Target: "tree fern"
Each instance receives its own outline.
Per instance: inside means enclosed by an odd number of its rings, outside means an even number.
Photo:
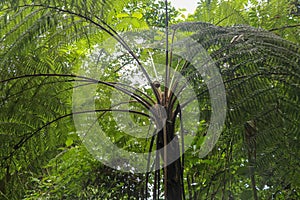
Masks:
[[[144,62],[151,60],[150,55],[141,53],[141,47],[135,47],[132,41],[116,32],[112,27],[115,23],[112,14],[120,12],[129,1],[124,1],[120,4],[113,1],[60,1],[51,0],[34,2],[14,1],[1,3],[1,40],[0,47],[1,93],[0,136],[6,141],[1,144],[1,182],[18,183],[18,172],[24,170],[38,172],[41,165],[45,165],[48,158],[43,156],[49,152],[53,153],[59,147],[64,146],[69,133],[75,131],[72,114],[71,98],[74,82],[78,83],[75,87],[83,88],[92,84],[96,85],[99,93],[103,94],[97,102],[97,122],[107,129],[114,142],[128,150],[138,150],[146,153],[165,144],[159,136],[140,141],[121,135],[122,131],[113,129],[117,126],[111,119],[113,112],[125,112],[129,109],[121,109],[122,101],[114,105],[107,102],[110,96],[114,91],[130,97],[132,103],[129,111],[132,117],[144,115],[152,120],[156,117],[144,113],[157,103],[164,102],[153,82],[154,72],[144,66]],[[210,177],[210,183],[204,183],[200,188],[190,189],[189,198],[214,198],[218,195],[228,199],[232,192],[239,194],[239,177],[232,177],[228,169],[240,174],[241,165],[251,168],[258,166],[251,174],[256,178],[263,178],[266,172],[281,174],[287,169],[285,163],[293,159],[294,166],[298,164],[298,152],[291,153],[285,148],[300,149],[297,141],[299,134],[299,69],[300,51],[298,46],[264,30],[245,26],[222,27],[202,22],[191,22],[171,26],[170,31],[175,33],[174,38],[181,36],[189,37],[197,43],[196,48],[186,49],[182,48],[188,56],[196,55],[203,46],[209,56],[202,58],[202,66],[216,66],[224,81],[228,103],[228,116],[225,129],[217,147],[209,154],[208,159],[199,160],[200,147],[206,135],[213,107],[210,103],[208,87],[193,64],[174,53],[169,61],[170,69],[180,72],[189,82],[197,95],[198,105],[203,115],[201,119],[204,126],[200,126],[193,144],[196,148],[190,149],[168,169],[177,168],[168,174],[166,166],[164,175],[158,169],[152,176],[148,174],[143,177],[153,186],[153,197],[160,198],[162,189],[160,176],[171,176],[175,172],[177,192],[169,186],[165,178],[165,196],[177,194],[178,200],[183,198],[184,175],[195,184],[201,183],[200,176],[192,177],[188,175],[194,172],[200,174],[198,167],[204,170],[202,175],[206,179]],[[97,77],[86,77],[74,74],[84,63],[84,59],[92,54],[90,50],[100,41],[104,41],[111,36],[125,51],[121,58],[104,56],[110,60],[97,60],[94,64],[103,76]],[[118,84],[114,81],[126,73],[115,74],[127,66],[131,67],[134,61],[139,66],[148,83],[148,88],[135,88],[125,83]],[[174,119],[184,120],[180,114],[178,100],[175,95],[180,95],[187,86],[174,77],[174,87],[177,93],[169,95],[174,99],[169,104],[174,105],[176,114]],[[159,64],[165,62],[165,52],[151,47],[145,50],[150,52]],[[163,31],[155,30],[153,34],[142,33],[144,38],[148,36],[159,43],[166,42]],[[297,172],[291,172],[288,179],[283,180],[283,185],[294,184],[298,190],[296,177]],[[183,139],[184,129],[189,129],[181,123],[170,124],[179,130]],[[242,182],[251,184],[255,195],[257,186],[245,177]],[[158,165],[158,157],[165,157],[158,154],[152,166]],[[256,131],[249,137],[249,126]],[[145,193],[138,194],[147,196],[149,188],[145,186]],[[235,186],[225,184],[232,181],[237,182]],[[272,182],[279,181],[278,175]],[[185,166],[187,173],[182,173]],[[147,121],[148,126],[154,125]],[[278,152],[278,147],[284,148]]]

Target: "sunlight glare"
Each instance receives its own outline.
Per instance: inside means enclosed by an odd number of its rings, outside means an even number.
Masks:
[[[196,9],[198,0],[169,0],[170,3],[171,1],[171,6],[172,4],[175,8],[179,9],[180,8],[184,8],[186,9],[188,14],[193,14]]]

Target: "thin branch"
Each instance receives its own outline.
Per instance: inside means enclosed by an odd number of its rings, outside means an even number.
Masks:
[[[62,80],[53,81],[41,84],[42,85],[34,86],[24,89],[22,87],[22,90],[12,94],[6,96],[3,100],[3,101],[7,101],[10,98],[21,95],[22,94],[27,91],[29,91],[37,87],[49,85],[59,83],[65,83],[73,81],[77,81],[73,79],[74,80],[69,79],[71,80],[66,80],[60,81]],[[75,86],[65,90],[64,91],[75,88],[76,87],[88,85],[92,84],[94,83],[86,83],[88,84],[78,85],[80,86]]]
[[[242,16],[241,12],[246,11],[246,9],[242,9],[238,11],[237,10],[233,8],[233,10],[236,12],[230,12],[232,13],[226,16],[222,19],[218,21],[215,25],[219,25],[221,23],[225,20],[234,15],[235,15],[237,12],[240,17]],[[245,22],[244,18],[243,19]]]
[[[126,84],[122,84],[113,82],[107,82],[86,77],[72,74],[26,74],[28,75],[24,75],[10,78],[9,79],[1,80],[0,83],[3,83],[23,78],[40,77],[45,77],[43,76],[50,77],[67,77],[78,78],[86,80],[88,82],[97,83],[105,85],[116,89],[130,96],[131,96],[139,102],[148,109],[150,109],[151,106],[152,105],[143,98],[142,97],[135,94],[131,91],[127,89],[120,87],[117,85],[122,85],[124,86]],[[133,88],[134,87],[128,86],[129,87]]]
[[[146,180],[146,189],[145,187],[146,195],[146,199],[148,198],[148,194],[147,190],[148,192],[148,187],[149,177],[150,169],[149,171],[150,167],[150,162],[151,154],[155,138],[155,137],[154,135],[151,139],[150,145],[148,153],[147,164]],[[156,130],[155,131],[156,133]],[[155,165],[155,162],[154,163]]]
[[[181,109],[179,112],[180,126],[181,143],[181,149],[182,153],[181,160],[181,167],[180,172],[182,188],[183,199],[185,200],[185,196],[184,179],[184,168],[185,158],[184,154],[185,150],[184,145],[184,135],[185,135],[183,122],[182,120],[182,116]]]
[[[296,24],[292,25],[288,25],[280,27],[270,29],[267,31],[272,31],[270,32],[274,31],[287,29],[292,28],[300,27],[300,24]]]
[[[165,82],[164,93],[162,101],[163,102],[163,106],[166,106],[167,102],[169,83],[169,39],[169,29],[168,8],[168,2],[169,1],[165,0],[165,18],[166,16],[165,23],[165,33],[166,45],[165,54],[166,58],[165,62]],[[167,134],[166,124],[163,128],[163,134],[164,154],[163,158],[164,162],[164,186],[164,191],[165,189],[164,195],[165,199],[168,199],[168,177],[167,158],[167,147],[166,149],[167,143]]]
[[[164,92],[163,105],[166,105],[167,101],[168,90],[169,86],[169,73],[170,69],[169,62],[169,24],[168,7],[168,2],[169,1],[165,0],[165,18],[166,16],[165,23],[165,33],[166,45],[165,54],[166,58],[165,62],[165,85]]]

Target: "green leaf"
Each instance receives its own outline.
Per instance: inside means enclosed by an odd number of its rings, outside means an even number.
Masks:
[[[129,14],[125,13],[119,13],[119,15],[118,13],[116,17],[118,18],[122,18],[129,17]]]
[[[65,143],[67,147],[71,146],[73,143],[74,142],[72,138],[68,137]]]
[[[140,19],[143,17],[143,14],[138,12],[136,12],[132,14],[132,18],[133,17]]]

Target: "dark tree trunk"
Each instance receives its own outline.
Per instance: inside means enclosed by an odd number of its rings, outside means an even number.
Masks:
[[[168,144],[167,153],[167,164],[168,164],[164,170],[164,184],[166,188],[164,188],[165,194],[165,198],[168,200],[182,200],[183,196],[182,173],[181,161],[180,154],[180,147],[178,138],[175,134],[175,130],[174,123],[167,120],[166,125],[166,127],[160,131],[158,135],[159,137],[160,148],[163,148],[165,146],[164,141],[164,134],[166,134],[167,144]],[[164,153],[162,150],[162,159],[164,159]],[[172,163],[170,162],[173,161]]]

